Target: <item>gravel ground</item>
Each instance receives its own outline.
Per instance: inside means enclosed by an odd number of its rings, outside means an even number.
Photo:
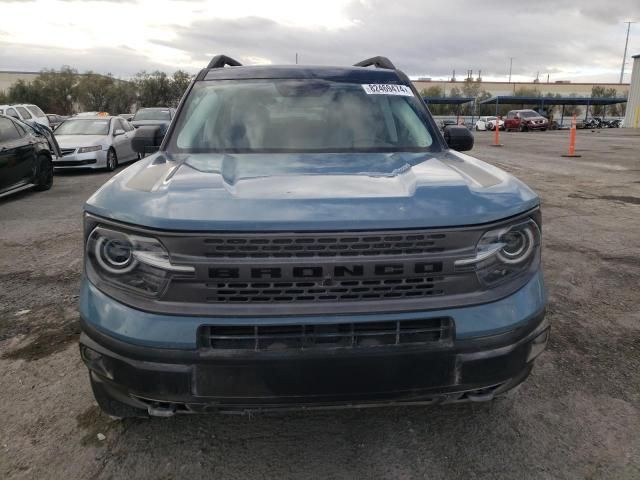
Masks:
[[[542,195],[544,221],[544,260],[550,299],[549,316],[553,324],[552,339],[530,378],[513,398],[489,404],[472,404],[443,407],[412,407],[248,417],[215,415],[115,422],[101,415],[93,401],[87,376],[77,351],[78,326],[77,297],[81,266],[81,207],[84,200],[111,176],[105,172],[57,175],[53,189],[45,193],[27,192],[0,201],[0,406],[0,478],[228,478],[421,478],[510,479],[579,478],[640,479],[640,226],[640,134],[616,129],[594,132],[578,131],[577,148],[582,158],[560,158],[568,143],[568,132],[512,133],[502,135],[503,148],[490,148],[492,133],[477,132],[474,155],[517,175]]]

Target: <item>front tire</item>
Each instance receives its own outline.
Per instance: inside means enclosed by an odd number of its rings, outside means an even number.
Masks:
[[[115,152],[116,151],[111,148],[107,152],[106,169],[108,171],[114,171],[118,166],[118,161],[117,156]]]
[[[520,132],[526,132],[527,130],[526,126],[522,125],[521,125],[519,129]]]
[[[53,183],[53,166],[52,162],[50,158],[44,155],[40,155],[38,158],[37,168],[35,178],[35,190],[41,191],[45,191],[50,189]]]

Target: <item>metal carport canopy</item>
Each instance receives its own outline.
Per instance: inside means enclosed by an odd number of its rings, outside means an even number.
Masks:
[[[460,112],[460,106],[463,104],[473,102],[475,101],[475,97],[423,97],[423,100],[428,107],[429,104],[440,105],[456,105],[456,116],[459,116]]]
[[[460,105],[465,103],[469,103],[474,101],[476,97],[423,97],[424,102],[427,104],[438,104],[445,105],[443,104],[456,105]]]
[[[528,96],[496,96],[479,102],[480,105],[489,104],[496,104],[496,115],[498,115],[498,107],[500,104],[511,105],[529,105],[536,104],[542,107],[545,105],[560,105],[564,107],[565,105],[586,105],[587,107],[585,118],[588,113],[589,106],[596,105],[603,105],[603,106],[623,103],[627,103],[627,99],[623,97],[550,97]],[[564,117],[564,108],[562,117]]]

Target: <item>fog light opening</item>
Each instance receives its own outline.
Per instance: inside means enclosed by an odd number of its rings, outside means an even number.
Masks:
[[[545,350],[549,337],[549,329],[546,329],[536,337],[534,339],[531,343],[529,353],[527,358],[527,362],[533,361],[535,359]]]

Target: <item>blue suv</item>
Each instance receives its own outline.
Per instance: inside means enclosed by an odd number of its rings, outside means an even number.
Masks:
[[[86,202],[84,219],[85,267],[80,300],[82,331],[80,349],[98,405],[109,415],[122,417],[201,412],[249,412],[266,410],[493,400],[523,382],[547,342],[549,326],[545,318],[546,297],[541,266],[541,216],[538,196],[514,176],[459,152],[473,148],[473,135],[464,127],[448,126],[442,135],[408,77],[382,56],[349,67],[243,66],[227,56],[218,56],[196,76],[184,96],[158,151],[113,177]],[[136,151],[147,151],[157,136],[154,127],[139,127],[133,141]]]

